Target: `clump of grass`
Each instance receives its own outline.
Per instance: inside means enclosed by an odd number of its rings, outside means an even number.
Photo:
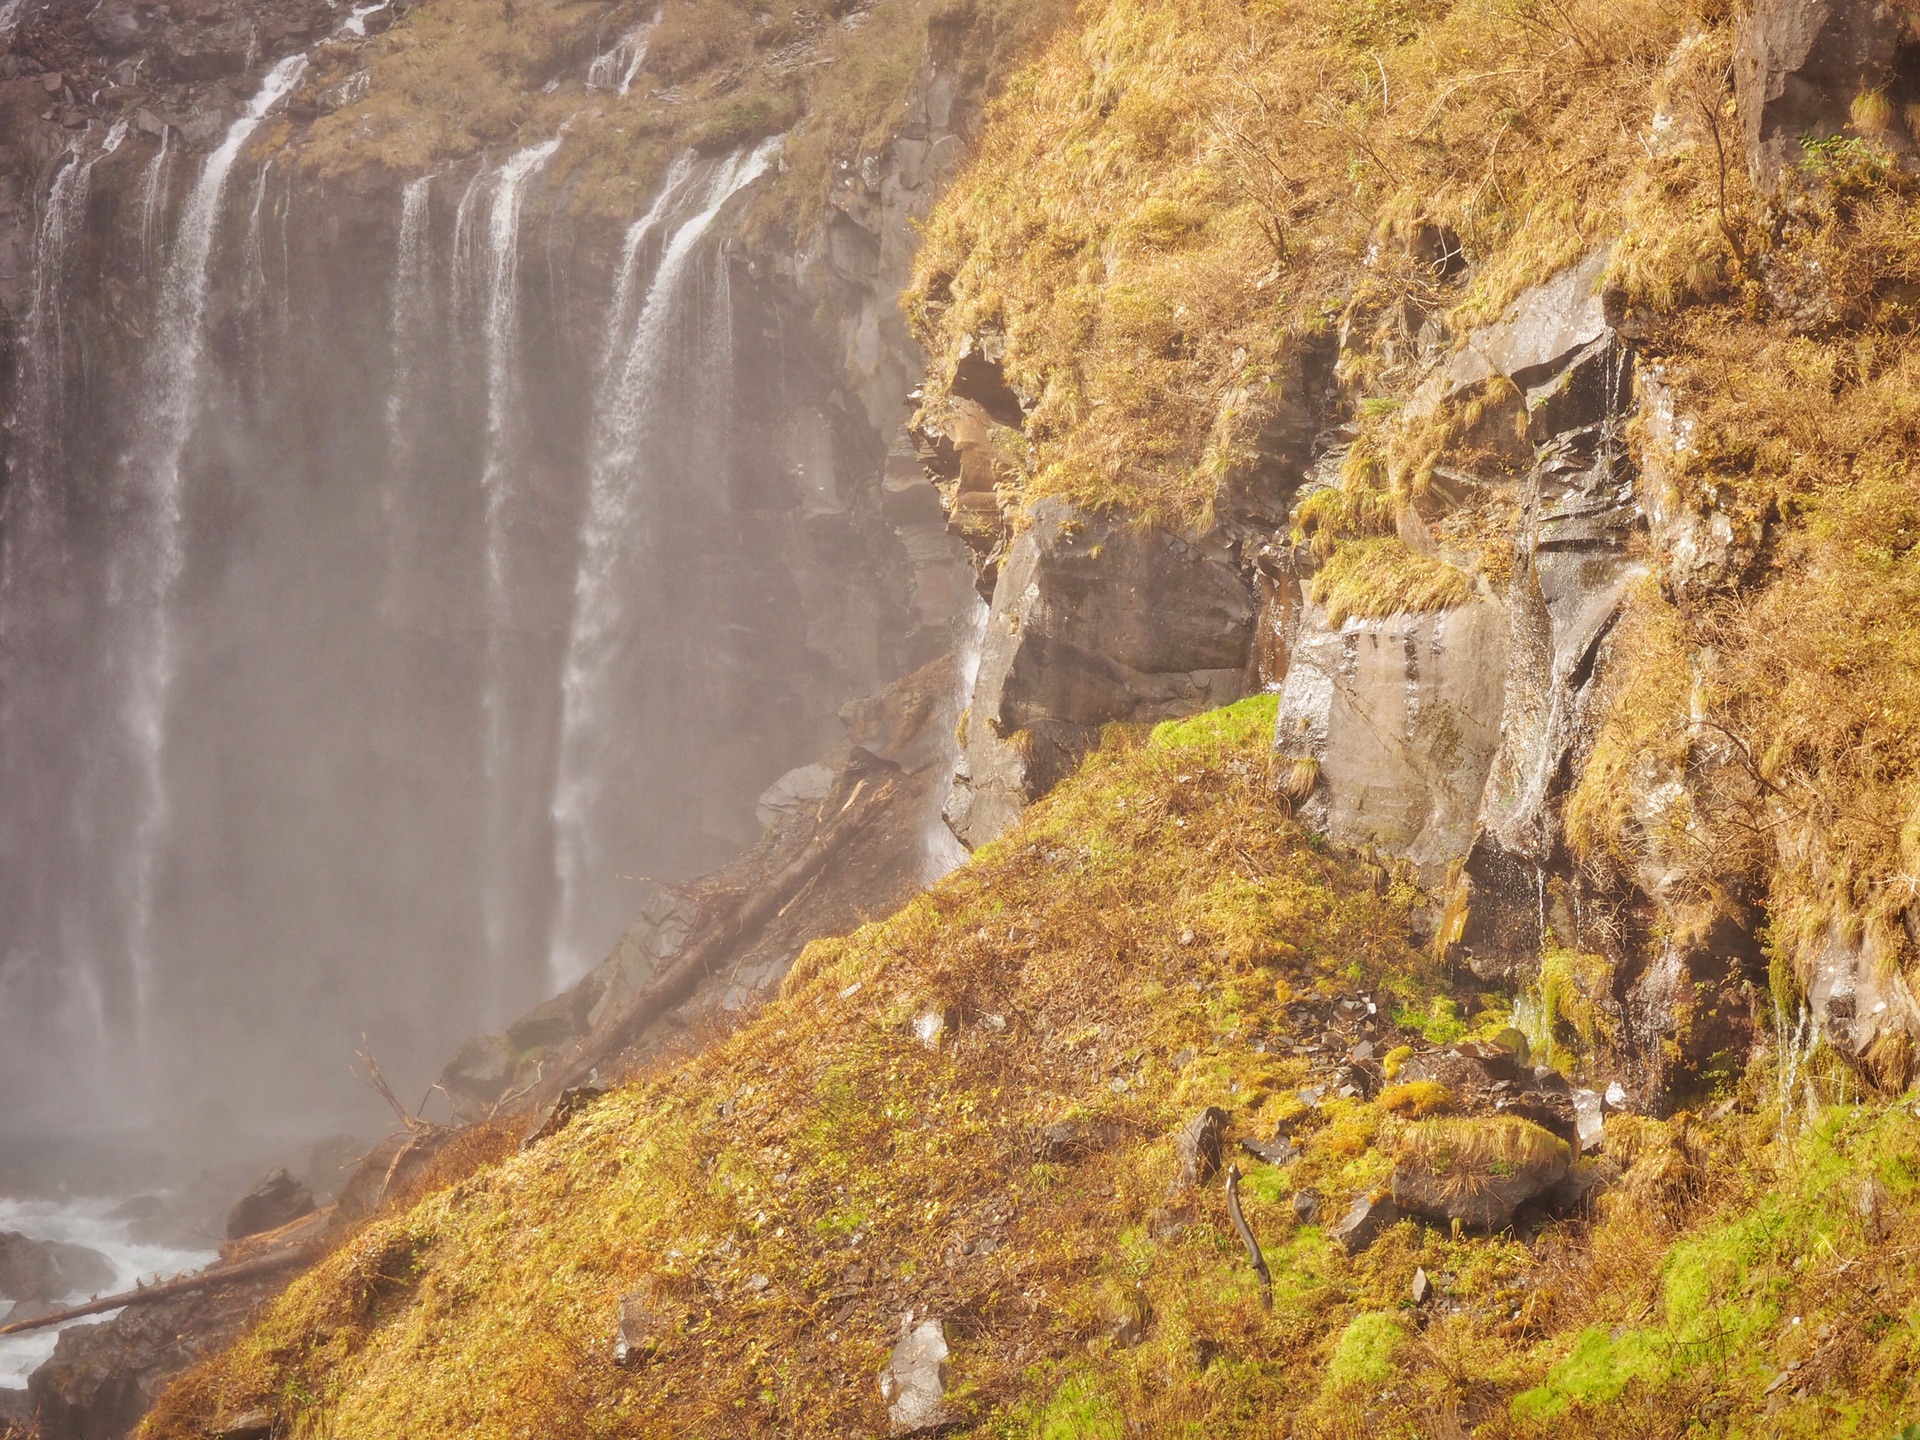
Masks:
[[[1350,617],[1370,617],[1448,609],[1466,603],[1474,594],[1471,578],[1458,568],[1440,559],[1417,554],[1396,536],[1378,536],[1344,543],[1314,575],[1310,588],[1312,599],[1326,609],[1328,624],[1339,625]]]
[[[1444,1085],[1431,1081],[1415,1081],[1403,1084],[1391,1085],[1382,1091],[1378,1098],[1379,1107],[1387,1113],[1403,1119],[1420,1120],[1451,1110],[1454,1105],[1454,1098]]]
[[[1398,1155],[1405,1162],[1434,1175],[1451,1194],[1463,1197],[1481,1194],[1496,1180],[1529,1170],[1539,1170],[1568,1161],[1568,1146],[1564,1141],[1531,1122],[1510,1115],[1476,1119],[1457,1118],[1428,1120],[1409,1126],[1400,1140]]]

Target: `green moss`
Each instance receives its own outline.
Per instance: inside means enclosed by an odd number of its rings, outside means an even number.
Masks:
[[[1277,717],[1279,698],[1277,694],[1259,694],[1219,710],[1211,711],[1188,720],[1162,722],[1151,730],[1150,745],[1170,750],[1227,747],[1243,749],[1263,739],[1270,742]]]
[[[1370,1312],[1356,1316],[1339,1336],[1324,1377],[1326,1389],[1335,1394],[1381,1388],[1392,1376],[1394,1357],[1406,1338],[1406,1330],[1400,1318],[1392,1312]]]

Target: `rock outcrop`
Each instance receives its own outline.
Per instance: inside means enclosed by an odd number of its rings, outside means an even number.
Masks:
[[[1892,5],[1855,3],[1851,0],[1757,0],[1736,25],[1734,76],[1749,165],[1756,188],[1771,195],[1802,167],[1805,141],[1857,134],[1851,109],[1858,98],[1875,92],[1887,98],[1890,124],[1872,136],[1904,162],[1912,163],[1917,153],[1903,110],[1915,97],[1914,84],[1920,77],[1920,59],[1904,12]]]
[[[1524,971],[1541,952],[1546,870],[1561,863],[1558,806],[1587,723],[1600,647],[1645,567],[1632,548],[1644,526],[1626,440],[1634,368],[1631,353],[1613,330],[1603,289],[1608,253],[1601,251],[1517,299],[1498,322],[1472,333],[1417,386],[1405,412],[1414,424],[1497,381],[1524,406],[1517,418],[1535,451],[1531,468],[1513,492],[1512,577],[1501,600],[1486,594],[1447,611],[1330,623],[1319,606],[1306,605],[1289,648],[1276,737],[1276,760],[1299,775],[1298,812],[1338,841],[1369,844],[1411,862],[1437,887],[1465,860],[1465,898],[1456,901],[1448,943],[1486,976]]]
[[[1198,713],[1239,699],[1247,690],[1255,613],[1250,588],[1230,552],[1217,541],[1140,528],[1127,520],[1086,515],[1058,500],[1036,503],[1030,527],[1015,537],[998,576],[964,726],[963,756],[946,812],[953,829],[970,848],[1002,835],[1027,805],[1058,783],[1097,741],[1102,726],[1113,721],[1154,722]]]
[[[1439,613],[1351,619],[1331,626],[1320,606],[1305,607],[1288,659],[1276,732],[1276,760],[1283,769],[1308,764],[1315,782],[1295,808],[1303,820],[1344,843],[1371,844],[1412,861],[1436,882],[1471,843],[1487,776],[1498,748],[1508,644],[1508,614],[1497,600],[1478,599],[1465,606]]]

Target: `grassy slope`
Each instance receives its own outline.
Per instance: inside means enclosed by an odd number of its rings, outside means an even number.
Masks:
[[[1285,1171],[1247,1161],[1246,1209],[1275,1269],[1275,1308],[1264,1313],[1216,1189],[1170,1198],[1174,1129],[1203,1104],[1221,1104],[1248,1135],[1295,1111],[1307,1061],[1254,1050],[1296,996],[1368,991],[1445,1035],[1463,1028],[1404,938],[1411,891],[1376,867],[1322,853],[1273,811],[1261,771],[1272,702],[1259,700],[1141,739],[1117,736],[1012,836],[895,918],[809,949],[776,1006],[713,1050],[620,1090],[561,1133],[371,1227],[290,1290],[252,1336],[171,1391],[143,1434],[152,1440],[200,1436],[213,1418],[266,1405],[297,1436],[840,1436],[884,1431],[875,1377],[906,1309],[948,1320],[958,1398],[977,1433],[1013,1436],[1239,1435],[1370,1436],[1677,1434],[1695,1416],[1715,1435],[1882,1435],[1901,1417],[1915,1369],[1920,1279],[1896,1259],[1920,1234],[1920,1126],[1907,1111],[1828,1110],[1794,1143],[1767,1142],[1780,1117],[1761,1067],[1721,1126],[1616,1119],[1609,1147],[1626,1172],[1596,1225],[1551,1226],[1533,1246],[1398,1227],[1357,1260],[1291,1217],[1291,1192],[1318,1187],[1330,1213],[1383,1180],[1406,1125],[1374,1105],[1333,1099],[1301,1126],[1305,1156]],[[631,1370],[615,1366],[610,1349],[617,1298],[641,1290],[664,1323],[658,1354]],[[1113,1127],[1097,1153],[1061,1164],[1035,1161],[1036,1131],[1066,1116]],[[1405,1298],[1416,1265],[1438,1279],[1442,1300],[1422,1315]],[[944,1011],[959,1023],[938,1049],[914,1039],[911,1021]],[[1144,1343],[1117,1345],[1112,1323],[1128,1313],[1148,1319]],[[1793,1383],[1764,1393],[1778,1366],[1799,1359]]]
[[[1374,325],[1407,299],[1452,315],[1457,329],[1497,313],[1513,295],[1625,229],[1644,152],[1625,138],[1646,125],[1664,60],[1688,27],[1727,19],[1727,5],[1646,0],[1263,0],[1227,7],[1190,0],[1089,0],[1081,21],[1001,97],[994,130],[930,228],[912,311],[932,354],[943,356],[981,327],[1005,331],[1009,377],[1034,400],[1023,494],[1059,493],[1179,521],[1204,521],[1221,470],[1241,464],[1287,381],[1283,355],[1302,338],[1345,324],[1357,341],[1348,380],[1365,417],[1384,421],[1406,369],[1367,346]],[[1672,177],[1671,231],[1641,267],[1664,274],[1674,247],[1712,264],[1695,216],[1705,175],[1684,169]],[[1420,223],[1453,228],[1477,270],[1468,288],[1441,282],[1405,250]],[[1390,505],[1354,527],[1392,530]],[[1360,471],[1357,486],[1385,489],[1388,477]],[[928,393],[935,414],[944,395],[938,374]],[[1392,479],[1404,500],[1411,474]]]

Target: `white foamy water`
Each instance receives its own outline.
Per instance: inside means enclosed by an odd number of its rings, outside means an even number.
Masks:
[[[959,645],[956,688],[941,721],[950,741],[945,770],[949,782],[961,759],[957,722],[970,706],[979,671],[989,611],[985,601],[978,601],[966,621]],[[923,879],[930,886],[970,861],[970,852],[963,846],[945,819],[945,805],[950,793],[948,783],[934,785],[923,824],[923,842],[926,860]]]
[[[513,748],[509,731],[505,642],[513,618],[508,573],[507,500],[514,469],[513,430],[519,396],[519,262],[521,213],[528,183],[557,152],[561,140],[557,137],[514,154],[498,171],[486,219],[487,261],[483,336],[487,363],[486,449],[482,476],[486,537],[487,650],[482,709],[485,732],[484,781],[486,788],[486,884],[482,899],[482,919],[489,959],[486,1017],[494,1025],[505,1019],[512,861],[507,770]]]
[[[62,1202],[0,1198],[0,1232],[17,1232],[31,1239],[81,1245],[102,1254],[114,1268],[113,1282],[100,1293],[113,1294],[150,1282],[201,1269],[215,1261],[218,1252],[133,1242],[129,1232],[131,1222],[106,1218],[121,1203],[113,1199],[89,1199]],[[53,1354],[62,1326],[0,1338],[0,1388],[23,1389],[29,1375]],[[82,1304],[93,1297],[88,1293],[59,1297],[55,1304]],[[99,1314],[72,1323],[99,1323],[111,1316]]]

